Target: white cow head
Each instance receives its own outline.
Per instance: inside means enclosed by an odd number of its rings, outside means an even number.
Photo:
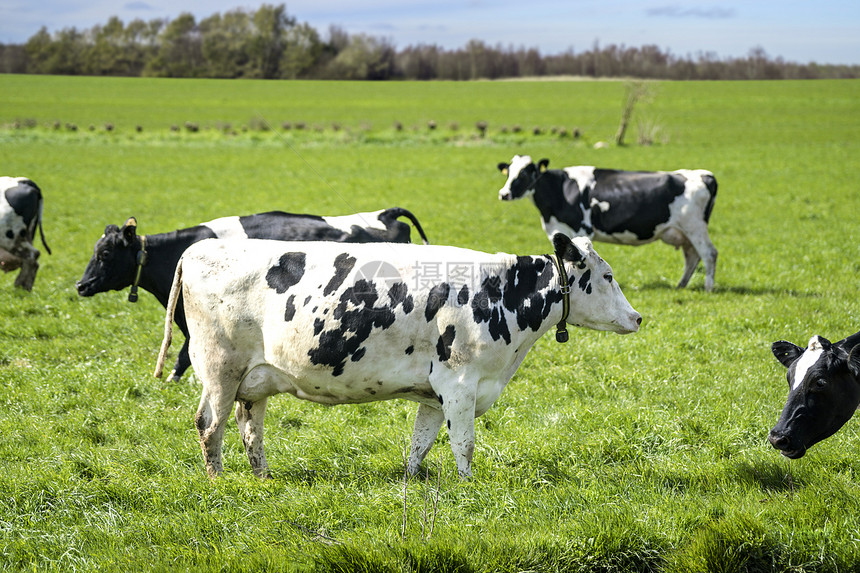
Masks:
[[[549,163],[549,159],[543,159],[535,166],[530,156],[515,155],[509,163],[498,163],[498,169],[508,177],[504,186],[499,191],[499,200],[516,200],[534,193],[534,187],[541,173],[545,171]]]
[[[553,235],[553,244],[557,253],[564,260],[570,289],[570,313],[566,321],[572,325],[625,334],[638,331],[642,318],[640,314],[632,308],[614,278],[611,266],[594,251],[591,240],[586,237],[571,238],[561,233]]]

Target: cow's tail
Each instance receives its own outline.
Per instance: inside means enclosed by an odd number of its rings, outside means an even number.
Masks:
[[[413,213],[406,209],[398,207],[394,207],[386,210],[386,214],[390,216],[391,218],[396,219],[402,216],[406,217],[410,220],[420,236],[424,245],[428,245],[429,242],[421,225]]]
[[[710,173],[702,174],[702,180],[709,192],[710,196],[709,200],[705,209],[704,215],[705,223],[709,222],[717,193],[717,179]]]
[[[181,291],[182,281],[182,258],[180,258],[175,271],[174,277],[166,307],[164,334],[153,377],[162,378],[164,364],[167,352],[172,340],[173,324],[175,311]]]
[[[53,253],[48,245],[47,245],[44,234],[42,225],[43,203],[43,197],[41,189],[31,180],[28,179],[23,182],[35,189],[38,195],[38,208],[36,216],[33,222],[33,227],[29,229],[30,235],[30,240],[32,241],[35,235],[35,226],[38,226],[41,241],[46,251],[49,255]]]

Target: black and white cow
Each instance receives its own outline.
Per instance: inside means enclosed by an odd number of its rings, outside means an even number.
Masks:
[[[554,325],[566,336],[566,324],[622,333],[637,332],[642,318],[628,303],[605,261],[597,255],[587,237],[572,239],[560,234],[555,237],[556,256],[523,256],[488,254],[454,247],[393,244],[383,246],[263,241],[203,241],[190,247],[179,262],[168,305],[164,339],[155,374],[160,377],[171,334],[173,305],[182,292],[190,339],[191,361],[204,388],[195,420],[207,470],[213,477],[222,471],[221,454],[224,429],[234,403],[241,436],[254,474],[264,478],[268,472],[263,445],[263,422],[268,397],[282,393],[325,404],[359,403],[400,398],[419,402],[407,470],[414,475],[445,423],[460,476],[470,476],[474,441],[474,420],[493,405],[535,342]]]
[[[43,246],[50,255],[51,251],[45,241],[42,225],[43,198],[41,190],[32,180],[22,177],[0,177],[0,234],[0,267],[5,273],[21,268],[14,284],[28,291],[32,290],[39,265],[38,260],[40,253],[33,245],[37,226]]]
[[[558,231],[572,236],[587,236],[597,241],[629,245],[642,245],[659,239],[684,251],[685,269],[677,288],[686,287],[700,260],[705,263],[705,290],[713,290],[717,251],[709,238],[708,225],[717,191],[717,182],[712,173],[705,170],[681,170],[670,172],[637,172],[602,169],[591,166],[577,166],[556,170],[548,170],[549,159],[542,159],[536,166],[530,157],[517,155],[508,163],[499,163],[498,167],[508,178],[499,193],[499,200],[516,200],[530,194],[539,211],[544,230],[550,238]]]
[[[860,404],[860,331],[834,344],[819,336],[812,336],[806,349],[785,341],[773,342],[772,351],[775,356],[787,369],[787,377],[790,389],[787,402],[777,423],[768,435],[770,443],[785,456],[794,459],[802,457],[808,448],[832,435],[850,419]]]
[[[295,241],[331,241],[343,243],[368,242],[410,242],[410,226],[397,218],[406,216],[413,224],[426,245],[428,240],[417,218],[405,208],[391,208],[378,211],[328,217],[275,211],[247,216],[235,216],[216,219],[193,227],[160,234],[137,235],[137,221],[133,218],[128,219],[122,228],[112,225],[107,226],[102,237],[96,242],[93,254],[80,281],[76,284],[79,295],[87,297],[103,292],[131,287],[129,301],[136,302],[138,286],[154,295],[162,305],[166,305],[175,269],[181,255],[191,244],[207,238],[232,239],[256,238]],[[181,302],[176,315],[177,324],[187,339],[179,353],[171,378],[178,381],[190,365],[188,354],[188,334]]]

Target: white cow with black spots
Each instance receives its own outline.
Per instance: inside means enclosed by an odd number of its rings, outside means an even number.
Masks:
[[[625,299],[608,265],[594,250],[589,238],[570,239],[560,233],[555,239],[555,256],[523,256],[484,253],[454,247],[383,244],[288,243],[271,241],[203,241],[190,246],[178,264],[165,320],[165,336],[155,373],[160,377],[171,334],[172,314],[180,291],[184,299],[192,363],[204,389],[195,419],[207,471],[213,477],[222,471],[221,453],[224,429],[233,406],[251,468],[260,478],[269,475],[263,447],[263,421],[268,397],[282,393],[325,404],[359,403],[400,398],[419,402],[407,470],[414,475],[445,423],[460,476],[470,476],[475,436],[474,420],[493,405],[534,343],[554,325],[559,339],[565,341],[567,324],[620,333],[637,332],[642,318]],[[440,268],[449,275],[433,283],[423,280]]]
[[[669,172],[639,172],[597,168],[592,166],[574,166],[561,169],[548,169],[549,159],[542,159],[536,165],[530,156],[515,155],[509,163],[499,163],[498,168],[508,178],[499,192],[499,199],[509,201],[530,196],[540,213],[542,225],[550,240],[557,231],[572,236],[588,236],[591,240],[636,246],[659,240],[683,250],[686,267],[677,288],[686,287],[701,259],[705,268],[705,290],[712,291],[718,251],[709,238],[708,225],[717,192],[717,180],[710,171],[685,169]]]
[[[38,228],[43,246],[50,255],[51,251],[46,243],[42,229],[43,195],[36,183],[25,177],[0,177],[0,270],[6,272],[21,269],[15,281],[15,285],[29,291],[32,290],[39,265],[38,260],[40,252],[32,245]]]

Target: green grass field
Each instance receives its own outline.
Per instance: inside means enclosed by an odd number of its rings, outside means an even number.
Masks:
[[[656,135],[657,145],[637,146],[634,124],[626,147],[593,148],[616,133],[625,87],[622,82],[349,83],[162,80],[0,76],[0,174],[31,177],[44,190],[46,237],[55,254],[45,254],[32,294],[13,289],[14,275],[0,276],[0,570],[85,571],[137,570],[509,572],[530,571],[844,571],[860,569],[860,460],[856,419],[797,461],[784,460],[765,440],[788,394],[783,367],[771,356],[770,343],[781,338],[803,345],[815,333],[836,340],[860,330],[858,194],[854,169],[860,152],[860,85],[859,81],[655,83],[653,99],[639,106],[637,121]],[[473,481],[460,482],[444,431],[428,458],[429,476],[404,483],[401,474],[417,405],[402,401],[324,408],[286,396],[270,399],[266,421],[267,456],[274,480],[253,478],[234,423],[227,428],[224,477],[206,478],[193,421],[201,387],[194,380],[170,385],[150,377],[161,340],[163,308],[146,292],[134,306],[118,291],[82,300],[74,288],[104,227],[135,215],[141,233],[165,232],[221,216],[275,209],[333,215],[400,205],[417,213],[433,243],[524,254],[549,252],[534,205],[496,200],[503,179],[494,166],[517,153],[550,158],[553,167],[585,163],[627,169],[707,168],[721,185],[710,227],[719,255],[715,293],[704,293],[701,268],[685,291],[673,289],[683,269],[682,254],[660,243],[636,248],[597,244],[631,303],[645,317],[641,332],[627,336],[576,329],[565,346],[549,335],[539,341],[495,406],[478,421]],[[474,126],[479,120],[490,126],[482,139]]]

